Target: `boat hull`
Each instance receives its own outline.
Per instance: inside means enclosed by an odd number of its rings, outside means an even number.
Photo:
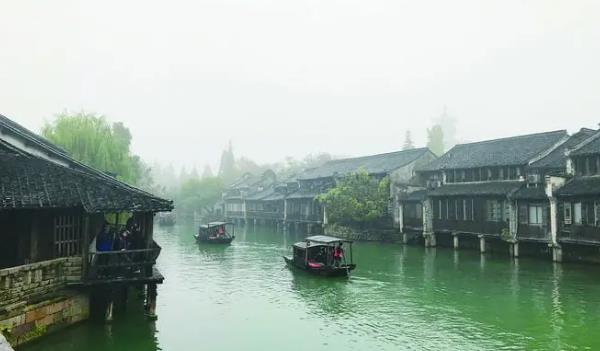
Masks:
[[[214,238],[202,237],[198,235],[194,235],[195,238],[198,243],[219,244],[230,244],[233,240],[235,237],[218,238]]]
[[[327,277],[348,277],[351,271],[356,268],[356,264],[349,264],[342,266],[338,267],[326,266],[318,268],[313,268],[302,264],[300,265],[295,263],[293,259],[289,257],[283,256],[286,263],[289,267],[302,270],[312,274]]]

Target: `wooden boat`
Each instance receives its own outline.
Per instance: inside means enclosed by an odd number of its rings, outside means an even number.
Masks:
[[[213,222],[200,226],[198,234],[194,235],[197,242],[219,244],[230,244],[235,237],[234,232],[234,228],[233,223],[227,222]]]
[[[313,274],[330,277],[346,277],[350,275],[350,272],[356,268],[356,264],[353,263],[352,252],[352,241],[329,236],[318,235],[305,238],[305,241],[299,242],[293,245],[293,256],[289,257],[285,256],[283,258],[289,267],[301,269]],[[343,247],[343,244],[347,244],[349,257],[345,254],[338,260],[334,259],[334,253],[337,247]]]

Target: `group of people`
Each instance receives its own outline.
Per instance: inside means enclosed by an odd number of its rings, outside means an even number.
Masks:
[[[100,232],[95,239],[95,248],[97,252],[114,251],[120,251],[141,248],[142,244],[142,237],[140,228],[133,218],[129,218],[124,228],[117,230],[113,230],[110,224],[106,222],[104,223]]]

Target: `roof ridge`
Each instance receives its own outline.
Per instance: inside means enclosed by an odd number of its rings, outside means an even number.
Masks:
[[[336,163],[344,161],[355,160],[374,157],[390,155],[395,154],[405,153],[419,151],[425,151],[430,150],[426,147],[423,147],[419,148],[414,148],[405,150],[401,150],[371,155],[358,156],[332,160],[325,162],[324,164]],[[317,167],[312,167],[315,168],[319,168]]]
[[[541,152],[537,155],[531,159],[529,160],[528,165],[532,165],[534,163],[543,159],[548,156],[553,152],[563,145],[567,143],[568,141],[572,136],[571,136],[567,134],[561,139],[552,146],[546,150]]]
[[[514,136],[497,138],[466,143],[456,144],[452,149],[455,147],[460,146],[467,145],[482,144],[496,142],[501,141],[505,141],[518,139],[544,135],[549,134],[554,134],[563,133],[568,134],[567,130],[563,129],[559,130],[550,131],[527,134],[526,134]]]
[[[573,148],[566,151],[566,155],[568,156],[573,152],[578,150],[582,148],[598,138],[599,136],[600,138],[600,130],[596,130],[596,133],[590,136],[578,144]]]

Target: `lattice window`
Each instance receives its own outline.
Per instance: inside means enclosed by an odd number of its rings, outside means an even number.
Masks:
[[[82,218],[79,216],[56,216],[54,219],[54,251],[55,257],[63,257],[76,256],[81,254],[81,244],[82,222]]]

